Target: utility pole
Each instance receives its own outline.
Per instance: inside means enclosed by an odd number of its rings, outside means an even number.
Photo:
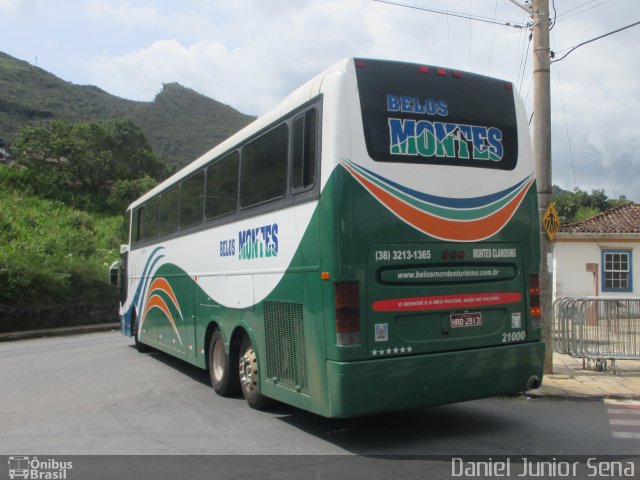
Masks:
[[[531,7],[531,12],[533,20],[533,42],[534,46],[533,71],[533,96],[534,106],[533,129],[533,151],[535,164],[539,209],[539,221],[542,226],[542,217],[551,200],[552,190],[551,133],[550,76],[549,11],[549,0],[532,0]],[[540,273],[540,286],[543,328],[542,336],[546,344],[544,364],[544,373],[553,373],[553,332],[552,287],[553,251],[552,243],[541,228],[540,239],[541,256]]]

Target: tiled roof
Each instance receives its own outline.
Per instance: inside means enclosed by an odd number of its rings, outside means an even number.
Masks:
[[[628,202],[617,207],[610,209],[591,218],[575,223],[561,226],[560,232],[565,233],[640,233],[640,205],[632,202]]]

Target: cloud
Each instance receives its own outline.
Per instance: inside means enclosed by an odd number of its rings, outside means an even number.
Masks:
[[[111,22],[122,25],[138,27],[140,26],[155,27],[163,17],[155,6],[141,5],[143,6],[133,6],[127,2],[123,2],[116,4],[106,0],[92,0],[86,6],[85,10],[91,17]]]
[[[526,31],[364,0],[192,0],[178,3],[171,0],[72,0],[57,3],[44,0],[0,0],[6,36],[13,39],[8,52],[20,58],[39,58],[39,64],[63,78],[78,83],[91,83],[125,98],[150,101],[165,83],[175,81],[249,114],[261,114],[277,104],[289,92],[343,57],[356,56],[412,61],[486,74],[514,82],[531,114],[533,105],[531,45]],[[574,171],[578,185],[584,188],[605,188],[610,195],[624,194],[640,202],[638,187],[640,122],[639,77],[634,59],[638,57],[637,27],[583,46],[552,68],[552,102],[553,182],[572,190]],[[561,14],[583,4],[585,0],[566,0],[556,4],[560,17],[552,32],[552,48],[558,52],[631,22],[637,13],[635,2],[618,2],[616,8],[596,7],[573,16]],[[523,23],[529,19],[512,2],[488,0],[441,0],[430,2],[428,7],[476,15]],[[564,99],[560,97],[556,68],[560,69]],[[568,127],[573,153],[573,168],[566,134]]]

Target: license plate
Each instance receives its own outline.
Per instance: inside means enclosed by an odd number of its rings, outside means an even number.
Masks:
[[[482,326],[482,318],[480,312],[473,312],[475,313],[451,314],[450,317],[450,322],[451,328],[473,327]]]

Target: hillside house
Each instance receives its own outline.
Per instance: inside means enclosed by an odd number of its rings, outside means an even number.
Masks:
[[[561,227],[554,244],[553,299],[562,297],[605,296],[640,296],[640,205],[632,202],[628,202],[584,221],[567,225]]]

